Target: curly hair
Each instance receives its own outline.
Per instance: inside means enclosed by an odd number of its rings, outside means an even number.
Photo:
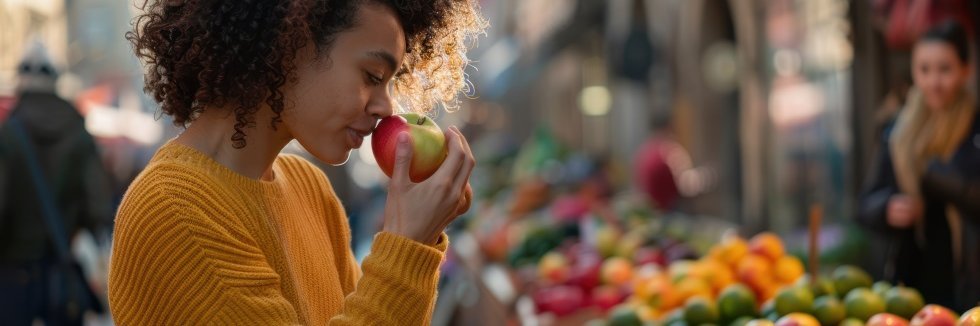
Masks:
[[[404,61],[408,72],[394,80],[394,94],[410,111],[423,112],[440,105],[450,110],[458,105],[457,93],[470,90],[463,71],[470,62],[466,55],[467,44],[486,29],[487,22],[479,13],[475,0],[236,0],[147,0],[139,7],[144,11],[133,20],[133,30],[125,34],[145,68],[145,91],[159,103],[163,113],[172,116],[176,125],[185,127],[208,106],[233,106],[236,121],[232,141],[236,148],[244,148],[247,129],[255,126],[255,114],[265,103],[274,113],[270,126],[275,129],[287,104],[281,87],[295,80],[295,58],[300,49],[311,40],[319,56],[326,54],[338,33],[353,27],[358,8],[368,2],[386,5],[396,13],[407,37],[407,52]]]

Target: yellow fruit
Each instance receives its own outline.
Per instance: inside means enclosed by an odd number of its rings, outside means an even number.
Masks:
[[[779,319],[775,324],[775,326],[821,326],[817,319],[810,315],[803,313],[791,313]]]
[[[967,311],[961,316],[958,322],[957,326],[980,326],[980,305]]]
[[[678,282],[674,287],[677,293],[678,298],[682,301],[685,301],[691,298],[696,297],[713,298],[713,293],[712,289],[708,283],[700,278],[692,277],[687,277]]]
[[[666,311],[679,305],[680,301],[672,284],[664,277],[659,277],[650,280],[640,287],[636,289],[635,295],[643,301],[647,305],[661,311]]]
[[[728,265],[717,260],[711,259],[705,259],[700,262],[698,271],[702,276],[712,287],[712,288],[716,294],[729,285],[735,283],[735,278],[734,274]]]
[[[659,318],[659,314],[657,310],[645,305],[641,305],[636,308],[636,313],[640,320],[646,322],[651,322],[656,320]]]
[[[668,275],[672,281],[677,281],[681,279],[686,278],[690,273],[696,262],[692,260],[679,260],[672,263],[668,266]]]
[[[614,255],[626,258],[631,259],[636,251],[643,243],[645,239],[643,235],[635,232],[628,233],[620,239],[618,239],[618,243],[614,251]]]
[[[745,326],[774,326],[773,322],[767,319],[754,319],[745,324]]]
[[[633,268],[631,262],[625,258],[617,257],[606,259],[601,268],[601,275],[604,282],[618,286],[626,284],[632,279],[633,273]]]
[[[722,260],[724,251],[725,248],[719,245],[718,245],[711,247],[708,252],[704,257],[707,258],[719,260]]]
[[[749,253],[748,243],[740,237],[735,236],[724,240],[722,244],[721,256],[721,260],[733,268],[737,266],[740,261]]]
[[[619,240],[621,235],[616,229],[608,226],[601,226],[596,232],[596,246],[600,254],[604,257],[609,257],[614,255],[617,249]]]
[[[738,280],[750,286],[763,301],[767,294],[775,291],[776,283],[773,278],[771,264],[766,257],[750,254],[743,259],[739,264],[736,273]]]
[[[775,277],[777,281],[783,284],[788,284],[794,282],[804,274],[804,267],[801,261],[797,258],[793,256],[783,256],[776,261],[775,268]]]
[[[785,250],[781,239],[773,233],[769,232],[764,232],[759,234],[758,234],[751,239],[749,243],[749,251],[754,254],[765,256],[772,262],[776,261],[781,257],[785,255]]]

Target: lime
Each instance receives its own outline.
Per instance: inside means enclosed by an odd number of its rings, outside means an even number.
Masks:
[[[611,326],[642,326],[642,322],[637,314],[633,308],[622,306],[617,308],[611,313],[608,325]]]
[[[870,290],[866,288],[858,288],[850,292],[845,298],[844,302],[847,312],[847,316],[855,318],[865,322],[872,316],[879,313],[885,312],[886,308],[885,302],[880,297],[876,295]]]
[[[845,297],[852,290],[858,288],[867,288],[872,286],[872,278],[863,270],[857,267],[849,265],[839,266],[833,273],[832,276],[837,294],[842,297]]]
[[[817,298],[814,302],[813,308],[815,316],[822,326],[837,326],[846,316],[846,309],[842,302],[833,295],[827,295]]]
[[[790,286],[782,289],[778,292],[775,298],[775,308],[777,313],[781,316],[796,312],[809,313],[813,305],[814,299],[811,291],[807,287],[799,286]]]
[[[719,294],[717,302],[720,315],[722,322],[728,322],[733,321],[741,317],[754,317],[757,315],[756,306],[756,301],[754,293],[746,286],[742,284],[734,284],[727,287]]]
[[[797,280],[794,285],[799,286],[808,286],[810,289],[814,297],[819,297],[827,295],[836,295],[836,290],[834,284],[831,279],[826,277],[819,277],[816,283],[810,282],[810,275],[804,275]]]
[[[686,302],[684,309],[684,319],[687,324],[690,325],[717,324],[719,320],[719,313],[714,303],[703,297],[693,297]]]
[[[884,297],[886,307],[886,311],[893,314],[909,320],[924,306],[924,301],[920,293],[915,289],[902,286],[896,286],[887,291]]]
[[[892,285],[885,281],[878,281],[873,284],[871,288],[873,293],[883,298],[885,298],[887,293],[892,287]]]
[[[865,326],[865,324],[863,321],[853,318],[847,318],[838,325],[841,326]]]

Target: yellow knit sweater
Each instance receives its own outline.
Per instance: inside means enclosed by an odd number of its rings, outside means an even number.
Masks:
[[[344,211],[324,174],[303,158],[282,154],[273,165],[276,180],[269,182],[251,179],[234,172],[192,148],[170,141],[158,151],[147,167],[130,187],[118,211],[109,276],[109,304],[114,320],[121,325],[189,325],[193,324],[276,325],[293,324],[316,325],[423,325],[429,323],[435,300],[439,266],[448,244],[445,235],[435,248],[396,235],[382,232],[376,235],[370,255],[363,261],[363,276],[351,253],[349,228]]]

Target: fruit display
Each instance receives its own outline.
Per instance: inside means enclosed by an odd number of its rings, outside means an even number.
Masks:
[[[646,228],[633,229],[625,234],[609,226],[600,226],[593,232],[591,241],[584,242],[566,232],[555,229],[533,231],[511,251],[508,260],[516,270],[533,269],[533,272],[522,273],[532,285],[531,296],[540,312],[554,314],[560,317],[581,309],[594,308],[601,312],[610,313],[637,292],[658,294],[642,296],[644,300],[661,305],[679,306],[685,304],[683,300],[698,294],[713,294],[717,292],[715,284],[729,284],[733,276],[726,274],[703,273],[713,278],[688,278],[675,287],[667,277],[666,266],[672,266],[672,273],[679,276],[690,273],[688,269],[711,270],[709,265],[693,267],[697,253],[682,241],[663,236],[648,236],[653,231]],[[655,312],[651,309],[636,313],[649,317]],[[554,297],[560,297],[561,306],[553,306]],[[539,256],[536,264],[529,263]],[[637,287],[644,280],[642,290]],[[678,296],[672,295],[673,291],[678,291]],[[655,281],[653,275],[660,275]]]
[[[704,325],[845,326],[955,326],[980,325],[980,306],[959,316],[943,306],[925,303],[920,293],[913,288],[880,281],[875,283],[869,275],[858,267],[846,265],[836,267],[826,275],[821,275],[815,280],[804,274],[804,266],[797,257],[787,255],[780,238],[771,233],[763,232],[747,240],[734,235],[727,235],[700,258],[676,260],[664,265],[649,263],[628,266],[627,260],[617,257],[607,259],[603,269],[603,285],[622,288],[622,303],[610,307],[607,301],[604,307],[616,313],[607,319],[593,321],[589,325],[653,325],[676,326]],[[625,271],[629,268],[633,273],[606,274],[605,266]],[[629,283],[622,280],[628,276],[633,276]]]
[[[516,159],[536,164],[514,164],[534,168],[514,170],[516,184],[497,193],[505,199],[490,207],[470,225],[487,260],[506,266],[520,298],[520,319],[537,318],[540,324],[553,325],[783,326],[944,325],[975,326],[980,322],[980,307],[960,316],[943,307],[928,304],[916,288],[875,280],[866,272],[842,259],[859,244],[849,228],[840,226],[825,233],[816,228],[801,236],[798,229],[787,241],[775,233],[737,234],[738,226],[719,219],[656,211],[634,193],[608,193],[596,171],[578,174],[573,160],[553,158],[555,150],[545,138]],[[822,269],[814,268],[816,275],[809,275],[803,257],[810,248],[821,248],[814,260]],[[809,248],[802,244],[815,238]],[[566,174],[561,178],[552,178],[552,174]],[[514,305],[513,300],[501,306]]]

